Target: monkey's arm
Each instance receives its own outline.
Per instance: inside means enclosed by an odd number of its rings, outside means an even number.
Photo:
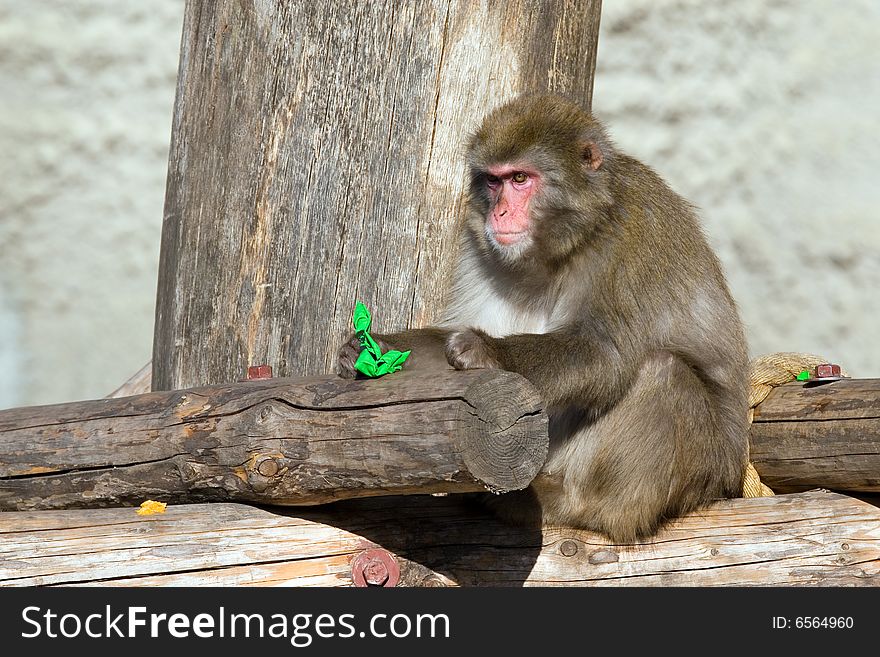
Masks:
[[[446,356],[450,364],[457,369],[488,368],[494,367],[519,373],[528,379],[538,388],[548,405],[577,403],[599,410],[612,407],[631,386],[637,371],[637,364],[633,357],[627,357],[608,340],[584,332],[562,331],[539,334],[518,334],[496,339],[477,329],[466,329],[451,333],[446,343]]]
[[[402,351],[411,350],[411,354],[403,364],[403,369],[448,369],[450,366],[445,355],[445,346],[450,331],[436,328],[424,328],[403,331],[391,334],[371,334],[384,353],[390,349]],[[338,353],[337,374],[345,378],[353,378],[357,375],[353,365],[361,352],[360,340],[353,333],[348,340],[343,344]]]

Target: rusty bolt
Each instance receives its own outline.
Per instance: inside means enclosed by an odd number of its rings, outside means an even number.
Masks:
[[[372,586],[393,587],[399,582],[400,572],[398,563],[391,553],[381,548],[374,548],[366,550],[355,557],[352,563],[352,576],[355,586],[362,587]]]
[[[840,366],[837,364],[825,363],[827,364],[821,364],[817,366],[817,377],[820,378],[831,377],[835,377],[840,376]]]
[[[363,570],[366,583],[373,586],[383,586],[389,581],[389,575],[387,567],[380,559],[374,558],[366,564]]]
[[[249,366],[247,370],[247,380],[271,379],[273,377],[271,365],[257,365],[255,366]]]
[[[578,550],[578,546],[576,542],[572,540],[566,540],[561,543],[560,547],[560,551],[563,556],[569,557],[574,556]]]
[[[274,458],[268,457],[258,463],[256,469],[262,475],[266,477],[272,477],[276,475],[280,468],[278,463]]]

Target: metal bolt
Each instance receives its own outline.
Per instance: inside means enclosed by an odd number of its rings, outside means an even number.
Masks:
[[[257,471],[262,475],[266,477],[272,477],[276,475],[280,469],[278,462],[274,458],[268,457],[257,464]]]
[[[372,586],[389,587],[396,586],[400,578],[400,571],[398,563],[391,553],[381,548],[374,548],[365,551],[356,556],[352,563],[352,576],[355,586],[362,587]]]
[[[367,563],[363,570],[366,583],[373,586],[384,586],[389,579],[389,574],[386,565],[380,560],[374,558]]]
[[[247,370],[247,380],[271,379],[273,376],[272,371],[272,367],[268,365],[257,365],[255,366],[249,366]]]
[[[578,546],[576,542],[572,540],[566,540],[561,543],[560,547],[560,551],[564,556],[569,557],[574,556],[578,550]]]

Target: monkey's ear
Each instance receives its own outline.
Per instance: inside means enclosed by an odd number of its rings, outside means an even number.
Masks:
[[[594,141],[587,141],[582,143],[581,149],[581,153],[585,163],[593,171],[597,171],[601,166],[604,161],[604,155],[602,149],[598,143]]]

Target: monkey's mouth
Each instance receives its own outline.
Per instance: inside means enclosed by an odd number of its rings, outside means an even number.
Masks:
[[[523,240],[528,235],[528,231],[518,231],[516,232],[494,232],[493,236],[496,242],[506,246],[515,244]]]

